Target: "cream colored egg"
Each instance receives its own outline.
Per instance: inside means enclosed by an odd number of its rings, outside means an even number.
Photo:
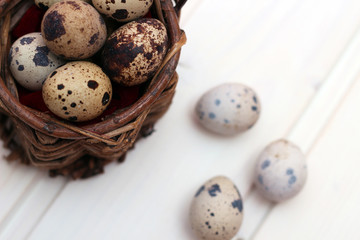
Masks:
[[[195,108],[196,118],[201,125],[206,129],[212,132],[223,135],[233,135],[241,133],[251,128],[257,121],[260,115],[261,109],[259,98],[254,90],[249,87],[239,83],[225,83],[211,89],[204,93],[198,101]]]
[[[55,3],[62,1],[63,0],[35,0],[35,4],[39,7],[45,10],[46,10],[50,7]],[[82,1],[90,3],[92,1],[90,0],[82,0]]]
[[[85,59],[92,56],[102,47],[106,40],[107,34],[106,26],[104,20],[94,7],[87,3],[79,0],[69,0],[56,3],[51,6],[45,14],[42,22],[41,29],[44,40],[49,49],[54,53],[62,57],[69,59]]]
[[[112,95],[112,86],[110,80],[102,70],[100,67],[92,63],[83,61],[76,62],[71,62],[57,69],[49,75],[43,86],[42,93],[45,104],[54,114],[64,119],[78,122],[91,120],[102,114],[111,101]]]
[[[65,60],[62,59],[50,52],[50,51],[46,46],[44,42],[40,32],[33,32],[25,35],[16,40],[13,44],[10,50],[9,55],[9,67],[14,77],[20,85],[32,91],[41,90],[42,85],[48,75],[58,67],[65,64]]]
[[[117,30],[109,37],[104,46],[102,54],[102,65],[105,71],[110,78],[112,80],[127,86],[131,86],[140,84],[146,81],[152,77],[162,62],[167,50],[168,39],[165,26],[158,20],[154,19],[139,19],[124,25]]]
[[[243,219],[243,204],[241,196],[236,186],[229,178],[222,176],[217,176],[204,183],[196,193],[191,205],[190,214],[190,218],[191,226],[194,232],[199,239],[212,240],[229,240],[233,238],[239,230]]]
[[[255,183],[262,196],[271,201],[280,202],[290,199],[299,193],[304,186],[307,178],[307,168],[305,155],[302,152],[298,146],[284,139],[281,139],[269,144],[260,155],[258,159],[255,171]]]
[[[92,0],[93,4],[98,11],[120,22],[127,22],[138,18],[145,15],[149,10],[154,0],[96,0]]]

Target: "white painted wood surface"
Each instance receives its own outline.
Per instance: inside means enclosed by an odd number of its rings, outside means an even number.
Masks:
[[[178,70],[180,77],[176,95],[169,111],[156,125],[156,132],[150,137],[138,142],[135,149],[129,152],[124,164],[109,164],[104,175],[81,181],[70,181],[61,177],[50,179],[45,172],[17,164],[0,161],[0,239],[180,239],[194,239],[188,224],[188,210],[191,199],[199,186],[213,176],[223,174],[234,180],[244,197],[244,223],[236,238],[248,239],[359,239],[356,218],[360,211],[358,206],[360,191],[356,185],[358,178],[356,174],[359,151],[356,145],[360,134],[357,124],[360,119],[360,111],[356,107],[360,100],[359,72],[360,68],[360,2],[355,0],[228,0],[221,2],[213,0],[189,0],[182,13],[181,23],[187,34],[188,42],[184,47]],[[193,121],[193,108],[200,95],[211,87],[229,81],[245,83],[258,91],[262,104],[261,118],[254,128],[242,135],[230,138],[218,137],[203,130]],[[257,155],[268,142],[281,137],[286,137],[298,144],[308,156],[309,166],[309,179],[303,192],[297,197],[285,203],[274,205],[262,199],[252,187],[252,172]],[[6,155],[7,151],[0,148],[2,155]]]

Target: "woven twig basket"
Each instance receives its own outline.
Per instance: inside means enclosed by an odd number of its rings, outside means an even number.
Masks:
[[[152,131],[154,123],[166,112],[172,101],[178,79],[178,75],[175,70],[179,60],[181,46],[185,44],[186,38],[184,32],[179,29],[179,13],[186,0],[175,1],[175,7],[171,0],[155,0],[153,8],[157,11],[157,18],[164,22],[167,28],[170,42],[169,50],[160,68],[153,78],[142,96],[132,105],[124,109],[119,109],[100,122],[80,127],[68,122],[59,120],[49,115],[23,105],[19,101],[18,91],[7,65],[7,59],[11,43],[9,33],[11,20],[15,18],[17,9],[31,0],[0,0],[1,52],[0,64],[1,68],[0,79],[0,134],[6,147],[12,151],[7,160],[21,159],[22,163],[28,164],[41,168],[50,170],[50,176],[64,175],[74,178],[87,178],[102,172],[104,165],[114,160],[123,161],[126,153],[140,137],[149,135]]]

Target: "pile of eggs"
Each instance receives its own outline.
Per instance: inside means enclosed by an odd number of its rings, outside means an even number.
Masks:
[[[47,9],[41,23],[41,32],[35,32],[24,35],[14,42],[9,53],[9,68],[16,81],[23,87],[30,91],[42,91],[42,97],[48,109],[58,117],[75,122],[89,121],[101,115],[109,105],[113,94],[112,83],[127,87],[132,86],[137,86],[151,79],[162,62],[168,47],[168,41],[167,30],[163,23],[154,18],[141,18],[149,12],[153,0],[114,1],[99,0],[35,0],[35,4],[42,9]],[[110,29],[115,29],[112,33]]]

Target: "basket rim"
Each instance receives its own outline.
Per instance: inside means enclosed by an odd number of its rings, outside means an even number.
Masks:
[[[101,135],[119,128],[125,125],[138,117],[148,109],[150,109],[152,105],[166,88],[172,77],[175,72],[180,56],[180,49],[184,43],[179,46],[165,65],[160,70],[156,80],[136,102],[129,107],[120,111],[114,113],[103,121],[85,126],[79,127],[69,122],[62,122],[47,114],[30,108],[20,103],[7,87],[3,78],[0,75],[0,99],[5,107],[9,115],[18,119],[38,131],[54,137],[66,139],[83,139],[89,137],[83,132],[89,132]],[[180,41],[184,34],[180,29],[176,6],[174,7],[171,0],[164,0],[156,1],[154,3],[160,4],[166,23],[170,44],[169,49],[174,47]],[[10,21],[10,12],[5,16],[5,20]]]

